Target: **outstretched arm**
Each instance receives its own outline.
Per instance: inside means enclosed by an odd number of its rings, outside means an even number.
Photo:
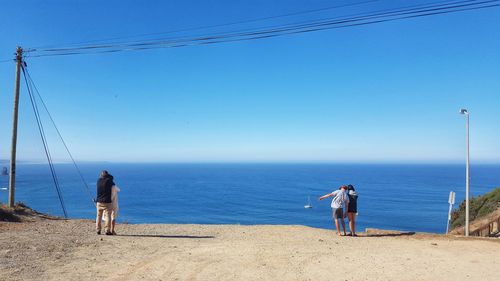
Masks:
[[[332,192],[331,194],[330,192],[329,194],[327,194],[318,198],[320,199],[318,200],[322,200],[329,197],[333,196]]]

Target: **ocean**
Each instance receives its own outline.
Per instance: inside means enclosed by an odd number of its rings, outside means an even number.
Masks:
[[[92,199],[95,195],[95,184],[100,171],[106,168],[115,178],[115,182],[122,189],[119,194],[120,214],[118,222],[139,223],[220,224],[281,224],[302,225],[330,229],[334,227],[331,217],[330,200],[318,201],[318,197],[336,190],[341,184],[353,184],[358,192],[358,230],[363,232],[365,228],[375,228],[442,233],[446,230],[449,191],[455,191],[457,196],[455,207],[465,198],[465,165],[355,164],[118,164],[102,163],[98,164],[83,164],[79,165],[89,189],[85,187],[72,164],[56,164],[55,168],[61,185],[62,194],[69,217],[94,219],[95,211]],[[62,216],[62,211],[50,173],[48,165],[36,164],[18,164],[17,174],[16,199],[41,212]],[[476,196],[490,191],[500,185],[500,165],[471,165],[471,195]],[[0,202],[7,202],[8,176],[0,176]],[[310,196],[313,209],[304,209]]]

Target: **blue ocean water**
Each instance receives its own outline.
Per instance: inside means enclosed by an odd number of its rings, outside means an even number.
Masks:
[[[365,227],[443,233],[446,228],[449,191],[457,192],[457,205],[464,199],[465,187],[465,165],[403,165],[319,164],[82,164],[80,168],[90,188],[90,192],[85,187],[72,164],[55,164],[69,217],[94,219],[95,211],[91,198],[95,195],[95,184],[100,170],[106,169],[111,173],[122,190],[119,195],[120,211],[119,221],[133,223],[189,223],[212,224],[297,224],[330,229],[334,227],[331,219],[330,200],[317,201],[318,197],[334,190],[343,184],[353,184],[359,194],[358,207],[358,229],[363,231]],[[47,164],[20,164],[17,171],[16,201],[22,201],[37,210],[56,215],[63,215]],[[471,165],[471,192],[473,196],[485,193],[500,185],[500,165]],[[0,190],[0,201],[7,202],[7,190]],[[0,187],[8,187],[7,177],[0,178]],[[313,209],[303,209],[310,195]]]

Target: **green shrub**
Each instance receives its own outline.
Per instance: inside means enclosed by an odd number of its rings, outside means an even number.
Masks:
[[[474,219],[483,217],[489,214],[499,208],[500,200],[500,188],[496,188],[483,196],[474,197],[470,199],[470,207],[469,209],[470,221],[474,220]],[[457,228],[465,225],[465,199],[459,206],[459,207],[452,212],[451,217],[451,229]]]

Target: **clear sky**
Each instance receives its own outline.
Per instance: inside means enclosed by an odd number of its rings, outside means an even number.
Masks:
[[[500,163],[500,8],[493,8],[258,40],[208,45],[109,54],[32,58],[27,58],[28,68],[71,151],[78,161],[151,162],[451,162],[463,162],[465,157],[465,120],[458,112],[461,107],[469,108],[471,119],[471,160],[477,163]],[[323,8],[356,1],[266,1],[262,0],[244,1],[85,1],[0,1],[0,60],[11,59],[17,45],[28,48],[168,31],[236,22]],[[225,27],[225,31],[346,15],[436,1],[381,1],[361,5]],[[14,62],[0,63],[0,159],[9,158],[14,80]],[[24,86],[21,93],[18,158],[27,161],[43,159],[42,148]],[[45,117],[45,125],[51,150],[57,161],[69,160]],[[207,30],[192,30],[182,35],[214,33],[223,29],[212,28]]]

